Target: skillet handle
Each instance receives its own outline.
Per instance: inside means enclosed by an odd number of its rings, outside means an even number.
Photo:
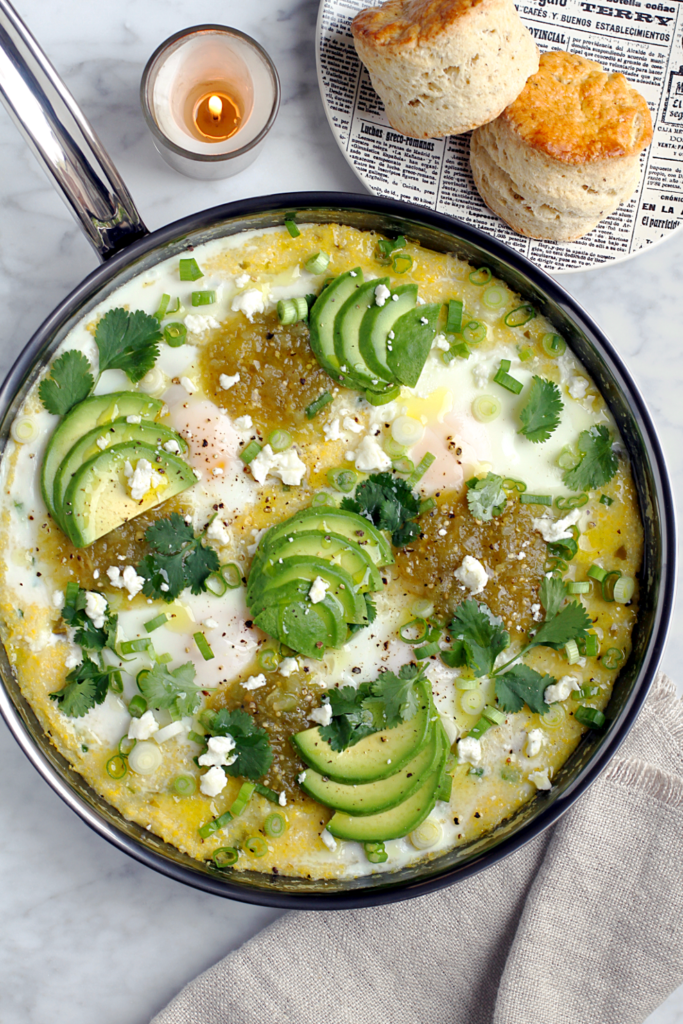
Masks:
[[[102,262],[148,232],[126,187],[97,137],[53,67],[9,2],[0,0],[0,98],[79,223]]]

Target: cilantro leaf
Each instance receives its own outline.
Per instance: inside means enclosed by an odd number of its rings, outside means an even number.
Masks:
[[[547,441],[559,424],[563,405],[559,387],[554,382],[534,375],[531,385],[527,402],[520,412],[520,418],[523,425],[519,432],[535,443]]]
[[[67,675],[65,686],[60,690],[49,694],[51,699],[57,702],[61,711],[67,716],[75,718],[82,717],[95,706],[103,702],[108,692],[111,675],[117,670],[113,668],[102,669],[97,663],[86,657],[83,662]]]
[[[539,595],[540,601],[545,611],[545,618],[550,619],[557,615],[565,599],[567,592],[567,588],[563,580],[553,576],[544,576],[541,583]]]
[[[72,600],[66,602],[62,610],[62,619],[70,626],[75,629],[74,642],[86,650],[99,652],[107,647],[115,651],[118,621],[118,616],[107,610],[103,627],[98,629],[85,612],[88,592],[80,587]]]
[[[356,689],[350,685],[330,690],[328,694],[333,717],[329,725],[320,728],[320,736],[329,743],[333,750],[338,751],[343,750],[376,731],[379,727],[376,723],[376,709],[363,707],[364,701],[371,698],[370,683],[363,683]]]
[[[451,651],[445,651],[442,655],[442,660],[452,667],[468,666],[477,677],[490,674],[498,655],[510,645],[510,636],[503,627],[502,619],[494,617],[486,605],[477,603],[474,599],[468,599],[459,605],[449,628],[454,643]]]
[[[527,704],[531,711],[541,714],[545,713],[549,706],[544,699],[544,694],[546,687],[556,683],[556,679],[549,675],[543,675],[526,665],[520,663],[495,678],[496,694],[498,702],[503,710],[510,713],[520,711],[524,704]]]
[[[167,709],[174,720],[194,714],[201,701],[201,689],[194,684],[196,671],[192,662],[186,662],[173,671],[163,664],[156,664],[147,672],[138,677],[138,686],[149,707],[156,710]]]
[[[214,549],[202,544],[202,534],[195,536],[192,526],[179,514],[174,512],[170,517],[158,520],[146,530],[145,539],[152,551],[143,557],[135,571],[145,579],[143,594],[170,602],[177,598],[184,588],[189,587],[194,595],[204,591],[208,577],[219,568],[220,562]]]
[[[618,469],[618,460],[614,452],[612,437],[607,427],[603,425],[595,425],[579,434],[578,447],[582,457],[577,466],[563,473],[563,482],[570,488],[577,491],[586,491],[600,487],[612,479]]]
[[[567,605],[552,618],[546,617],[531,641],[530,646],[544,645],[560,650],[569,640],[585,637],[588,629],[591,625],[591,620],[585,608],[576,600]]]
[[[159,355],[159,348],[156,343],[162,336],[157,319],[141,310],[127,311],[121,308],[114,308],[103,315],[96,328],[95,337],[99,353],[99,374],[108,369],[122,369],[133,383],[140,381],[154,365]]]
[[[246,778],[257,779],[266,775],[273,761],[273,751],[266,731],[257,726],[252,716],[240,709],[232,711],[221,709],[212,718],[209,731],[213,735],[232,736],[236,745],[233,752],[236,756],[236,760],[224,769],[229,775]]]
[[[87,397],[94,386],[94,382],[89,361],[82,353],[76,350],[68,350],[52,364],[49,376],[40,383],[39,396],[47,411],[55,415],[63,416]]]
[[[415,690],[415,682],[421,677],[417,666],[410,664],[402,666],[397,675],[390,671],[383,672],[374,683],[370,684],[372,697],[368,699],[374,702],[380,702],[383,707],[383,721],[379,728],[393,728],[413,717],[417,710],[417,696]],[[369,700],[362,703],[364,708],[368,708]]]
[[[502,477],[488,471],[485,477],[480,478],[474,477],[467,481],[467,500],[470,513],[477,519],[484,522],[489,521],[495,516],[499,515],[504,511],[506,503],[506,496],[502,486]]]
[[[366,516],[378,529],[390,531],[392,535],[392,543],[397,547],[404,546],[419,533],[419,526],[412,521],[417,517],[419,510],[419,500],[405,480],[385,472],[370,476],[358,486],[353,497],[342,499],[341,508]]]

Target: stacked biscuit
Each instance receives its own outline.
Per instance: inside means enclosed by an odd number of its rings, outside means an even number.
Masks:
[[[571,241],[582,236],[633,194],[639,179],[639,153],[652,139],[651,117],[645,100],[621,74],[607,74],[598,63],[574,54],[550,51],[539,58],[537,46],[520,19],[512,0],[388,0],[379,7],[362,10],[353,20],[352,28],[356,49],[384,103],[389,123],[403,134],[419,138],[459,134],[472,129],[471,164],[475,184],[486,204],[516,231],[537,238]]]

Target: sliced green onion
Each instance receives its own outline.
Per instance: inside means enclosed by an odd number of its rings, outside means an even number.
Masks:
[[[159,746],[155,743],[143,741],[137,743],[135,747],[130,753],[128,757],[128,764],[131,770],[140,775],[151,775],[161,764],[163,759],[163,755]]]
[[[446,802],[450,801],[452,792],[453,782],[452,775],[445,773],[440,782],[437,790],[436,797],[437,800]]]
[[[182,796],[191,796],[196,792],[197,784],[195,777],[188,775],[179,775],[173,780],[171,788],[175,794]]]
[[[462,336],[467,343],[476,345],[483,341],[487,335],[487,325],[477,320],[470,320],[462,329]]]
[[[381,239],[377,242],[376,251],[379,250],[379,255],[375,255],[379,262],[385,265],[390,261],[391,254],[396,250],[404,249],[406,242],[404,235],[399,235],[394,242],[388,239]]]
[[[582,699],[591,698],[599,695],[602,691],[601,687],[600,687],[587,684],[580,687],[580,696]]]
[[[275,812],[267,816],[265,820],[263,828],[266,835],[272,838],[277,838],[284,834],[287,824],[286,820],[282,814]]]
[[[595,563],[587,570],[587,576],[593,579],[600,583],[603,581],[607,574],[607,570]]]
[[[635,580],[631,577],[623,576],[615,582],[613,593],[613,598],[615,602],[622,604],[626,604],[632,599],[635,588]]]
[[[577,639],[577,643],[582,656],[594,657],[598,655],[599,651],[599,642],[597,634],[590,632],[592,633],[587,633],[585,637],[581,637]]]
[[[415,619],[426,620],[430,618],[434,613],[434,604],[432,601],[423,598],[415,601],[411,607],[411,612],[415,617]]]
[[[443,838],[443,829],[440,823],[427,817],[414,831],[410,833],[408,837],[415,848],[419,850],[426,850],[436,845]]]
[[[215,290],[209,290],[192,291],[191,295],[191,303],[193,307],[197,307],[214,304],[216,300],[216,295]]]
[[[424,642],[427,638],[429,631],[429,624],[424,618],[416,618],[400,627],[399,632],[400,638],[406,643],[413,645],[418,645]],[[416,629],[419,631],[417,637],[411,636],[410,631]]]
[[[562,575],[569,569],[567,562],[559,558],[550,558],[552,559],[547,559],[544,565],[544,572],[549,572],[557,577]]]
[[[169,346],[174,348],[179,347],[185,343],[187,332],[186,324],[179,322],[174,322],[167,325],[163,331],[164,339]]]
[[[240,587],[242,583],[242,572],[239,566],[235,563],[227,563],[220,566],[219,571],[226,584],[228,589],[236,589]]]
[[[333,497],[328,492],[320,491],[313,495],[311,502],[311,507],[330,506],[336,506],[336,503]]]
[[[222,847],[217,849],[212,853],[211,857],[216,867],[220,869],[233,866],[237,862],[239,855],[239,851],[233,847]]]
[[[609,670],[617,668],[624,658],[624,654],[619,648],[609,648],[601,658],[601,665]]]
[[[500,724],[504,723],[506,719],[506,715],[496,707],[489,705],[485,705],[482,712],[484,717],[494,724]]]
[[[576,467],[580,461],[579,457],[573,449],[569,446],[565,446],[562,450],[557,460],[558,466],[563,469],[572,469]]]
[[[482,423],[487,423],[496,419],[500,414],[502,407],[500,400],[497,397],[489,395],[478,395],[472,403],[472,412],[475,419]]]
[[[550,507],[552,506],[552,496],[548,495],[531,494],[526,492],[520,494],[519,499],[521,504],[529,504],[542,505]]]
[[[260,444],[255,440],[251,440],[239,455],[240,459],[247,465],[261,452],[262,448]]]
[[[314,275],[320,275],[326,270],[330,262],[330,257],[326,252],[319,251],[310,257],[305,264],[305,269],[310,273]]]
[[[119,694],[123,692],[123,682],[121,672],[117,671],[111,674],[109,687],[112,692]]]
[[[482,301],[489,309],[497,309],[505,303],[508,297],[507,289],[499,285],[494,284],[486,288],[482,295]]]
[[[194,258],[181,258],[179,261],[179,272],[180,280],[187,281],[193,281],[205,276]]]
[[[124,735],[119,742],[118,751],[122,757],[128,757],[130,753],[135,746],[137,742],[135,739],[130,739],[128,736]]]
[[[469,281],[476,286],[483,286],[488,284],[492,278],[492,271],[487,267],[483,266],[469,273]]]
[[[373,406],[378,407],[390,403],[400,396],[401,390],[400,386],[396,386],[384,391],[380,392],[367,389],[364,394],[366,401]]]
[[[148,651],[152,646],[152,641],[147,638],[141,638],[128,641],[123,641],[120,645],[121,653],[124,655],[128,655]]]
[[[308,305],[305,297],[293,297],[295,298],[280,300],[277,304],[277,314],[282,325],[289,325],[306,319],[308,315]]]
[[[483,777],[484,773],[484,768],[480,767],[476,768],[474,767],[470,767],[467,774],[475,776],[479,778]]]
[[[238,817],[244,810],[255,790],[255,783],[246,782],[241,784],[237,797],[229,809],[233,817]]]
[[[333,401],[333,397],[329,391],[324,391],[312,402],[305,408],[305,414],[308,419],[312,419],[327,405]]]
[[[162,613],[154,618],[144,623],[144,627],[149,634],[163,625],[168,621],[168,616],[166,613]]]
[[[188,739],[193,742],[201,746],[203,745],[206,746],[205,737],[201,734],[193,730],[188,733]]]
[[[421,440],[424,434],[425,428],[421,421],[412,416],[404,415],[399,415],[393,422],[391,426],[391,436],[397,443],[407,448],[411,448]]]
[[[449,334],[457,334],[461,333],[463,312],[463,303],[461,300],[453,299],[448,301],[447,315],[447,319],[445,327],[445,332]]]
[[[165,317],[171,297],[169,293],[164,293],[160,300],[159,307],[153,315],[159,322]]]
[[[328,483],[337,490],[343,493],[349,493],[353,490],[357,483],[358,475],[355,470],[343,467],[339,467],[328,470],[327,475]]]
[[[404,274],[412,268],[414,262],[412,256],[408,253],[399,252],[393,255],[392,260],[392,268],[396,274]]]
[[[173,656],[167,652],[162,653],[154,655],[155,659],[158,664],[168,664],[172,659],[173,661]]]
[[[567,594],[571,595],[589,593],[591,589],[591,584],[587,581],[568,581],[566,584],[567,590]]]
[[[271,672],[276,670],[280,662],[280,658],[277,652],[272,648],[264,648],[259,652],[258,659],[260,668],[265,672]]]
[[[226,592],[228,588],[225,580],[219,571],[210,574],[204,584],[205,590],[217,597],[222,597]]]
[[[605,574],[601,582],[602,596],[605,601],[609,603],[614,602],[614,589],[618,580],[623,576],[620,570],[613,570]]]
[[[393,459],[399,459],[407,454],[407,448],[402,444],[395,440],[393,436],[387,435],[383,442],[383,449],[388,456]]]
[[[125,758],[118,754],[110,758],[106,764],[106,771],[111,778],[118,780],[122,778],[127,774],[128,766]]]
[[[268,851],[268,844],[266,840],[263,836],[256,835],[247,837],[244,843],[245,849],[253,856],[259,858],[265,856]]]
[[[436,456],[431,453],[427,452],[422,458],[415,469],[406,481],[411,488],[415,486],[424,475],[435,460]]]
[[[550,729],[555,729],[561,727],[566,717],[566,711],[561,704],[557,703],[552,705],[544,714],[540,716],[540,720],[543,726]]]
[[[574,712],[574,716],[577,721],[593,729],[600,729],[605,725],[606,718],[603,712],[595,708],[583,706],[578,706]]]
[[[144,714],[147,709],[147,700],[141,695],[135,695],[129,703],[128,708],[129,714],[134,718],[139,718]]]
[[[73,606],[78,596],[80,588],[78,583],[72,580],[67,583],[65,590],[65,605]]]
[[[511,365],[510,360],[501,360],[499,368],[493,378],[494,381],[512,393],[519,394],[523,387],[523,384],[508,373]]]
[[[422,516],[436,507],[436,500],[430,497],[422,500],[419,504],[418,509],[418,516]]]
[[[566,510],[583,507],[589,500],[589,496],[585,493],[580,493],[582,494],[567,496],[560,496],[555,499],[555,506],[561,510]]]
[[[422,661],[440,654],[440,647],[439,643],[435,642],[426,644],[423,646],[414,649],[414,655],[418,661]]]
[[[518,349],[520,361],[527,361],[532,358],[533,358],[533,354],[532,350],[525,346]]]
[[[537,315],[535,308],[529,304],[523,304],[509,312],[504,318],[504,322],[506,326],[513,328],[524,326]]]
[[[603,504],[608,507],[612,505],[614,501],[614,499],[605,494],[601,494],[599,501]]]
[[[579,648],[575,639],[570,639],[564,646],[564,650],[569,664],[571,665],[577,663],[580,658]]]
[[[476,689],[479,687],[479,680],[475,678],[470,678],[462,676],[455,680],[455,687],[464,691]]]
[[[441,353],[442,361],[448,365],[457,357],[468,359],[471,354],[469,347],[463,343],[458,343],[451,346],[449,350]]]
[[[562,337],[554,333],[546,333],[541,340],[542,347],[547,355],[551,357],[557,357],[562,355],[566,349],[566,343]]]
[[[197,632],[193,634],[194,640],[205,661],[212,660],[215,656],[205,636],[202,632]]]
[[[388,855],[385,849],[384,842],[365,842],[363,845],[366,856],[369,862],[374,863],[383,863],[387,861]]]
[[[292,238],[299,237],[301,233],[294,221],[291,219],[285,219],[284,223],[285,227]]]
[[[527,489],[527,485],[525,481],[512,478],[505,478],[502,483],[503,489],[507,491],[515,491],[522,495]]]
[[[286,430],[278,428],[271,432],[268,438],[268,442],[274,452],[281,452],[286,450],[292,445],[292,435]]]
[[[20,444],[27,444],[36,439],[39,433],[39,428],[34,418],[29,416],[19,416],[13,422],[10,431],[13,440]]]
[[[227,826],[232,819],[232,814],[227,811],[216,818],[204,823],[198,830],[200,836],[203,840],[216,832],[221,830]]]
[[[280,794],[276,791],[259,783],[254,783],[255,792],[273,803],[279,803],[279,798]]]
[[[480,714],[486,703],[485,698],[480,689],[474,690],[467,690],[460,696],[460,705],[463,712],[472,715]]]
[[[406,475],[411,473],[415,470],[415,465],[413,461],[405,456],[392,461],[392,467],[395,472],[401,473]]]
[[[480,739],[482,735],[492,727],[493,723],[482,715],[469,732],[468,736],[473,738]]]

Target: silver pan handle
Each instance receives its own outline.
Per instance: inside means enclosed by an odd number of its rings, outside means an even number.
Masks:
[[[108,258],[148,232],[126,187],[97,137],[53,67],[9,2],[0,0],[0,98],[45,170],[52,179],[102,261]]]

